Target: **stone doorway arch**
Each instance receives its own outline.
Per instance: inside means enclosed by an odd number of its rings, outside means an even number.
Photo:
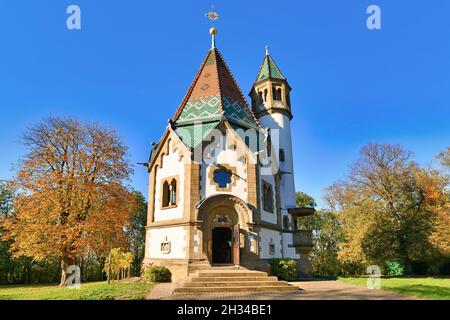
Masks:
[[[241,256],[246,247],[245,235],[253,224],[252,217],[252,211],[243,200],[233,195],[219,194],[207,198],[201,201],[197,206],[198,211],[197,214],[198,227],[202,234],[202,249],[204,257],[212,264],[216,262],[213,258],[217,256],[213,251],[218,249],[214,245],[214,229],[230,229],[232,234],[231,245],[232,258],[230,262],[234,264],[240,264]]]

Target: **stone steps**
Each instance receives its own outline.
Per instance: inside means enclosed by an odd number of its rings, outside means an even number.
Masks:
[[[206,292],[254,292],[258,291],[273,292],[297,291],[299,288],[292,286],[289,285],[285,286],[249,286],[227,287],[182,287],[174,289],[174,293],[185,293]]]
[[[194,288],[205,287],[237,287],[242,286],[246,287],[251,286],[255,287],[266,286],[284,286],[288,284],[287,282],[277,281],[246,281],[240,282],[234,281],[232,282],[188,282],[184,283],[185,288],[186,287]]]
[[[208,277],[208,281],[211,282],[223,282],[228,281],[235,282],[256,281],[277,281],[279,280],[275,277],[252,276],[232,276],[234,277],[228,276],[230,277]],[[202,278],[197,277],[193,277],[189,279],[192,282],[204,282],[205,280],[202,276]]]
[[[268,276],[266,272],[248,270],[241,267],[238,269],[219,267],[212,267],[208,270],[199,270],[191,274],[189,278],[184,282],[181,287],[175,288],[174,293],[184,293],[189,292],[193,293],[198,292],[240,292],[245,291],[249,292],[262,291],[295,291],[299,288],[290,285],[285,281],[280,281],[275,277]]]
[[[226,272],[222,270],[218,271],[201,271],[194,274],[193,276],[208,278],[223,277],[266,277],[269,275],[268,274],[264,272],[254,271],[230,271]]]

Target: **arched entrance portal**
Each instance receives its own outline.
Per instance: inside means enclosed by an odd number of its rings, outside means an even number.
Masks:
[[[242,251],[244,248],[245,237],[240,236],[248,229],[249,217],[249,209],[243,201],[235,196],[227,195],[216,195],[203,200],[198,205],[198,221],[202,222],[201,228],[203,236],[203,252],[208,260],[212,264],[230,264],[239,265],[241,260]]]

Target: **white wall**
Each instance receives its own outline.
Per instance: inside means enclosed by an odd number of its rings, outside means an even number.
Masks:
[[[203,199],[216,194],[232,194],[246,202],[248,196],[247,189],[247,180],[246,165],[241,161],[237,161],[238,151],[227,148],[224,150],[216,150],[217,157],[213,164],[206,163],[202,163],[201,168],[201,196]],[[236,179],[236,185],[232,186],[231,191],[217,191],[215,182],[210,180],[210,172],[216,170],[217,168],[216,164],[225,165],[236,168],[236,172],[237,176],[233,176],[232,179]]]
[[[282,234],[283,244],[283,257],[285,258],[300,259],[300,255],[296,253],[295,248],[293,247],[288,247],[293,244],[293,234],[291,233],[284,233]]]
[[[281,244],[281,236],[279,232],[277,231],[261,228],[261,230],[259,234],[260,236],[260,258],[262,259],[281,258],[282,256],[281,249],[282,251]],[[272,239],[275,246],[275,251],[274,255],[271,255],[269,250],[269,246],[271,239]]]
[[[296,207],[295,194],[294,167],[293,163],[292,144],[290,120],[285,115],[278,113],[273,114],[264,116],[259,119],[260,123],[266,128],[271,128],[272,136],[272,144],[275,149],[275,154],[278,160],[279,154],[279,149],[283,149],[285,153],[285,161],[280,163],[280,169],[290,174],[283,174],[280,183],[280,191],[282,196],[280,200],[281,204],[281,208],[286,209]]]
[[[147,230],[146,241],[146,258],[163,259],[186,259],[187,257],[186,250],[187,252],[186,230],[182,227],[171,227],[165,228],[151,229]],[[161,243],[165,241],[167,236],[167,240],[171,242],[171,252],[168,254],[163,254],[161,251]]]
[[[162,168],[158,168],[156,177],[155,196],[155,204],[154,221],[157,222],[166,220],[179,219],[183,218],[184,198],[184,193],[185,169],[183,161],[180,161],[180,157],[181,151],[175,150],[171,147],[169,154],[164,156]],[[177,185],[178,201],[177,207],[168,209],[161,209],[161,180],[174,176],[178,176],[179,185]]]

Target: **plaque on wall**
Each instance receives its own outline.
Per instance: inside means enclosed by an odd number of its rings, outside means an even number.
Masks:
[[[161,252],[164,254],[169,254],[171,251],[171,243],[172,242],[168,241],[167,236],[166,239],[162,242],[161,243]]]
[[[273,241],[273,240],[272,238],[269,244],[269,253],[270,255],[274,255],[275,253],[275,245]]]

